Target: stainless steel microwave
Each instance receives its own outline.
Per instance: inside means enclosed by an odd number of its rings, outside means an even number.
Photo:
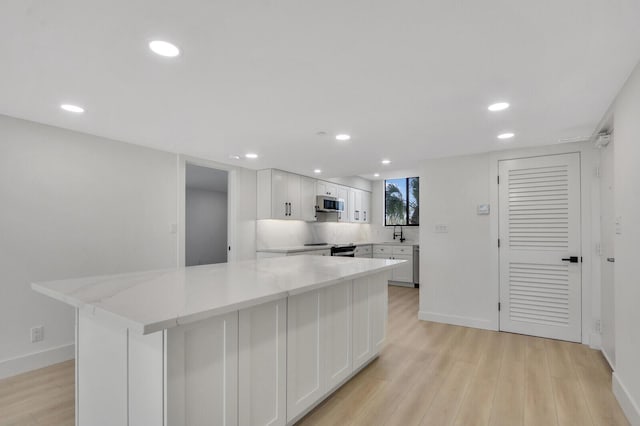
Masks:
[[[344,212],[344,200],[335,197],[323,195],[318,195],[316,201],[316,211],[321,212]]]

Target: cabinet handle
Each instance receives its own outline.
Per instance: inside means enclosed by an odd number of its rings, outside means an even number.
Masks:
[[[288,216],[288,203],[286,202],[284,203],[285,209],[285,216]]]
[[[367,212],[365,210],[364,213],[364,221],[368,220],[366,218],[366,216]]]
[[[289,202],[289,216],[293,215],[292,214],[292,203]]]

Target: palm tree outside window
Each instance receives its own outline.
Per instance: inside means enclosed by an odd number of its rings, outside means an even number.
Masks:
[[[392,226],[396,225],[409,226],[419,226],[419,177],[409,177],[407,178],[402,178],[385,180],[385,226]]]

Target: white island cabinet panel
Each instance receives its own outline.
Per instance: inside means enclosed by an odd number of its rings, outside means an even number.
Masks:
[[[76,367],[78,372],[77,377],[77,424],[81,425],[104,426],[128,426],[127,411],[128,406],[127,395],[127,329],[109,323],[94,321],[90,315],[80,311],[77,326],[77,356]]]
[[[323,316],[322,296],[323,292],[319,289],[302,294],[289,297],[288,302],[287,333],[287,421],[291,421],[317,401],[324,394],[324,385],[322,363],[322,344],[321,340]]]
[[[332,389],[349,377],[353,370],[352,349],[352,281],[347,281],[325,289],[325,342],[324,346],[325,372],[328,389]]]
[[[239,424],[244,426],[257,425],[265,425],[274,426],[286,424],[286,334],[287,303],[286,299],[277,301],[242,310],[239,314]]]
[[[129,341],[128,368],[129,376],[128,380],[129,390],[129,426],[144,426],[149,424],[164,425],[164,385],[163,381],[164,361],[164,331],[159,331],[148,335],[142,335],[132,332],[128,333]]]
[[[371,306],[369,294],[370,294],[370,277],[364,277],[353,280],[353,313],[352,317],[353,325],[353,369],[355,370],[362,366],[371,358],[373,351],[373,346],[371,340],[371,314],[370,310]]]
[[[390,273],[382,273],[371,277],[370,290],[371,327],[373,353],[379,353],[382,349],[386,337],[387,317],[388,295],[388,281],[390,277]]]
[[[238,345],[238,311],[202,321],[167,330],[167,404],[168,426],[237,425],[237,417],[238,407],[237,403]]]

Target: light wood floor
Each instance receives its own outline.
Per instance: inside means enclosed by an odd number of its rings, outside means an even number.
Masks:
[[[33,371],[7,379],[0,380],[0,426],[74,426],[74,403],[74,383],[75,379],[74,366],[74,361],[69,361],[53,366]]]
[[[509,425],[559,425],[596,425],[611,426],[628,424],[611,391],[611,371],[600,353],[581,345],[545,339],[418,321],[418,289],[389,287],[389,329],[387,343],[380,357],[303,419],[299,425]],[[74,365],[71,361],[0,381],[0,426],[58,426],[74,424]]]
[[[421,321],[417,320],[418,290],[390,286],[388,340],[379,358],[300,421],[299,425],[502,425],[580,426],[593,425],[611,426],[628,424],[611,391],[611,371],[600,353],[583,345],[513,334],[488,331]]]

